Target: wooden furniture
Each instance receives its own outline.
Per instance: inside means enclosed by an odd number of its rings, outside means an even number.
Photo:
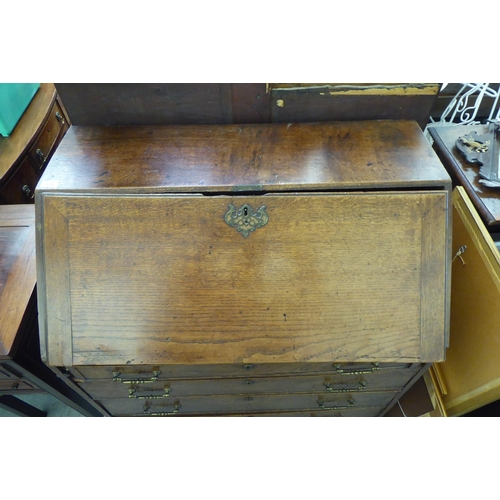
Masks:
[[[90,400],[75,386],[69,385],[41,361],[37,318],[36,291],[34,205],[0,205],[0,406],[18,415],[29,416],[45,416],[43,412],[22,401],[17,396],[44,392],[49,393],[86,416],[96,416],[100,415]]]
[[[309,83],[305,84],[261,83],[110,83],[91,84],[73,83],[57,83],[56,87],[62,98],[74,125],[96,126],[163,125],[253,123],[274,123],[390,119],[415,120],[423,130],[428,123],[431,109],[437,98],[440,85],[433,83]]]
[[[53,84],[41,84],[40,88],[9,137],[0,137],[0,204],[14,204],[33,203],[35,187],[48,162],[70,125],[67,115]]]
[[[429,128],[429,132],[435,143],[435,148],[436,152],[449,172],[455,184],[463,187],[469,199],[471,199],[486,225],[491,227],[491,232],[500,231],[500,194],[500,190],[487,187],[480,183],[480,178],[478,174],[479,166],[467,162],[460,154],[455,145],[455,143],[459,136],[467,135],[472,131],[477,131],[479,136],[487,132],[488,125],[461,125],[459,126],[444,126]],[[498,229],[492,226],[499,226]]]
[[[457,137],[473,128],[482,131],[484,126],[455,127],[437,127],[430,130],[436,151],[457,184],[453,194],[453,237],[452,252],[454,256],[452,274],[450,345],[445,362],[436,366],[441,385],[442,399],[449,417],[463,415],[487,404],[500,399],[500,367],[498,361],[500,354],[498,334],[500,323],[498,312],[500,301],[500,235],[499,231],[500,191],[479,184],[478,167],[466,163],[454,147]]]
[[[36,190],[39,301],[42,357],[48,365],[64,371],[110,415],[259,415],[382,416],[432,363],[444,359],[448,333],[450,179],[414,121],[369,121],[318,124],[132,127],[71,127]]]

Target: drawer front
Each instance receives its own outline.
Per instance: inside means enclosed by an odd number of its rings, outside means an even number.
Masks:
[[[207,414],[222,415],[226,414],[283,411],[347,411],[351,409],[366,407],[376,407],[380,410],[392,400],[396,393],[386,392],[379,393],[337,394],[281,395],[263,396],[259,395],[245,396],[217,396],[174,398],[147,399],[115,398],[98,400],[98,402],[114,416],[127,415],[163,416],[184,415],[202,415]]]
[[[39,174],[35,172],[28,158],[25,158],[19,167],[8,181],[0,190],[0,199],[5,203],[14,204],[34,203],[34,198],[35,188],[39,179]]]
[[[11,380],[19,377],[16,377],[7,369],[1,364],[0,365],[0,381]]]
[[[141,384],[149,381],[155,377],[154,372],[160,372],[156,375],[160,381],[169,382],[173,380],[194,379],[215,379],[284,376],[321,374],[328,375],[364,375],[381,372],[407,369],[413,366],[416,371],[421,364],[381,363],[272,363],[266,364],[183,365],[136,366],[132,365],[125,366],[121,365],[113,366],[75,366],[75,379],[77,373],[82,376],[75,381],[96,380],[111,381],[115,378],[119,378],[125,381],[132,380],[139,380]]]
[[[10,394],[14,395],[18,393],[29,391],[40,391],[39,388],[27,382],[19,380],[0,380],[0,394]]]
[[[43,171],[58,142],[69,127],[62,111],[57,102],[55,102],[53,108],[49,114],[49,117],[40,134],[29,152],[29,156],[36,169]]]
[[[251,377],[232,379],[176,380],[160,380],[149,383],[122,383],[118,381],[99,381],[82,383],[81,388],[95,399],[109,398],[114,397],[120,398],[127,397],[139,399],[167,397],[237,395],[268,394],[308,394],[312,393],[326,395],[334,393],[354,393],[389,390],[394,391],[400,390],[417,371],[419,365],[413,365],[413,369],[405,368],[390,370],[382,370],[370,374],[324,375],[314,375],[295,377]]]
[[[45,306],[41,327],[47,334],[47,360],[51,366],[137,364],[248,364],[353,361],[413,362],[443,360],[446,305],[447,193],[418,191],[405,193],[272,194],[261,196],[146,195],[53,196],[49,194],[42,197],[45,226],[42,242],[45,269],[57,266],[62,273],[45,273]],[[247,210],[248,219],[234,220],[235,211]]]
[[[348,410],[312,411],[306,412],[302,411],[288,412],[268,412],[270,413],[263,412],[252,414],[233,414],[232,416],[276,417],[377,417],[382,410],[377,407],[364,407],[362,408],[349,408]]]

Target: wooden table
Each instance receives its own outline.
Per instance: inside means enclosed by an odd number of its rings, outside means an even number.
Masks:
[[[20,416],[45,416],[45,413],[22,401],[16,396],[40,393],[49,393],[85,416],[97,416],[101,415],[88,400],[82,392],[57,375],[41,361],[38,331],[38,318],[36,288],[34,205],[5,205],[0,207],[0,406]]]
[[[485,223],[489,226],[496,226],[500,225],[500,189],[487,187],[480,183],[479,171],[479,167],[467,162],[460,154],[455,145],[456,140],[461,136],[468,134],[472,131],[477,131],[478,135],[486,134],[489,125],[454,125],[456,126],[434,127],[430,127],[429,132],[436,144],[435,148],[436,152],[451,175],[455,180],[457,184],[463,186],[467,194],[479,212]]]

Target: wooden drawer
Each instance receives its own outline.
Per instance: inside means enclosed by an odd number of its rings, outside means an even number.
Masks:
[[[240,394],[322,393],[326,394],[338,392],[361,392],[377,390],[399,390],[404,386],[411,376],[417,372],[419,365],[413,365],[412,369],[405,368],[375,372],[370,374],[334,375],[314,375],[295,377],[250,377],[234,379],[180,380],[160,380],[156,382],[139,384],[101,381],[81,383],[82,389],[96,399],[115,397],[131,397],[144,399],[148,395],[177,397],[190,396],[200,396]]]
[[[8,381],[19,378],[19,377],[16,376],[9,370],[4,366],[0,363],[0,381]]]
[[[31,148],[29,152],[29,157],[34,167],[40,171],[43,171],[49,159],[54,151],[54,147],[57,143],[59,138],[66,132],[69,126],[57,101],[55,101],[52,109],[49,114],[49,116],[40,134]]]
[[[147,381],[154,377],[154,372],[159,372],[158,377],[160,381],[168,382],[174,380],[193,379],[197,380],[201,379],[246,378],[273,376],[322,374],[329,375],[336,375],[342,372],[344,377],[349,374],[358,375],[404,369],[413,366],[419,368],[420,364],[375,363],[271,363],[269,364],[235,364],[213,365],[194,365],[128,366],[79,366],[73,369],[76,381],[93,380],[104,380],[111,381],[116,378]]]
[[[21,164],[4,186],[0,189],[0,199],[2,199],[4,203],[13,204],[33,203],[34,199],[35,188],[39,179],[39,175],[33,168],[30,162],[29,158],[25,158]]]
[[[392,392],[345,394],[326,394],[286,395],[216,396],[148,399],[116,398],[97,400],[113,415],[134,415],[162,413],[169,413],[183,415],[224,414],[298,410],[305,411],[340,411],[358,407],[375,406],[382,409],[393,399],[397,392]]]
[[[445,362],[438,364],[438,371],[442,377],[447,394],[442,396],[445,407],[450,416],[466,413],[500,398],[500,317],[499,313],[500,295],[500,253],[493,239],[482,222],[475,208],[462,187],[457,187],[453,194],[454,211],[453,224],[453,251],[454,255],[462,247],[466,247],[464,253],[453,260],[452,277],[451,310],[451,341]]]
[[[12,394],[14,395],[21,392],[31,391],[42,391],[34,385],[30,383],[25,381],[15,380],[6,381],[4,380],[0,380],[0,394]]]
[[[380,413],[380,409],[376,407],[365,407],[361,408],[350,408],[346,410],[312,411],[305,412],[303,411],[287,412],[262,412],[248,415],[242,414],[231,414],[236,417],[241,416],[268,417],[377,417]]]

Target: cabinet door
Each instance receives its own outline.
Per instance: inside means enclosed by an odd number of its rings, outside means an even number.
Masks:
[[[464,253],[454,258],[452,268],[450,346],[447,352],[446,362],[439,364],[439,371],[443,377],[447,392],[443,399],[448,415],[460,415],[500,398],[500,317],[499,313],[500,295],[500,253],[470,200],[462,187],[457,187],[453,194],[453,237],[452,252],[454,256],[462,246],[466,247]]]

